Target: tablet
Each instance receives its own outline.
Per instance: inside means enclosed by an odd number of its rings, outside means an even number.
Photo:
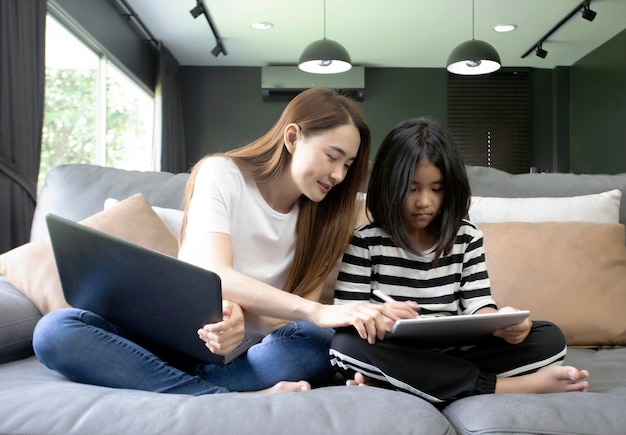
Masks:
[[[520,310],[522,311],[468,315],[461,315],[430,317],[418,317],[414,319],[404,319],[396,321],[392,331],[388,336],[387,340],[407,342],[413,344],[436,345],[447,345],[472,344],[492,335],[493,330],[519,323],[530,315],[530,310]]]

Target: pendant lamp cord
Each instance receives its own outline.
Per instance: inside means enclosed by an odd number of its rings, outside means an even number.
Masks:
[[[475,5],[474,0],[472,0],[472,40],[476,39],[475,38]]]
[[[326,0],[324,0],[323,3],[323,19],[324,17],[323,24],[323,35],[325,40],[326,38]]]

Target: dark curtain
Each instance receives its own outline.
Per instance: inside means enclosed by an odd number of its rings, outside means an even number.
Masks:
[[[39,170],[44,104],[45,62],[45,40],[46,0],[0,0],[0,7],[0,252],[4,252],[28,241],[36,200],[37,179]]]
[[[161,156],[161,170],[174,173],[186,172],[188,170],[181,100],[179,80],[179,66],[178,62],[168,49],[160,43],[156,91],[155,139],[158,147],[160,138]]]

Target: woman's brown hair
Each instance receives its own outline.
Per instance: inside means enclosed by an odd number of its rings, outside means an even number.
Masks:
[[[297,239],[294,260],[284,290],[304,297],[321,284],[344,251],[356,222],[357,210],[356,196],[365,183],[371,143],[370,131],[358,107],[354,101],[327,88],[312,88],[301,93],[289,102],[278,120],[268,132],[249,144],[222,154],[232,159],[244,173],[252,177],[260,184],[277,179],[288,167],[291,157],[284,144],[284,131],[289,124],[294,123],[299,126],[303,135],[315,135],[343,125],[355,125],[360,135],[360,144],[358,152],[343,182],[333,187],[323,200],[317,204],[303,195],[299,200],[299,214],[296,229]],[[185,214],[180,235],[181,244],[184,237],[187,217],[187,208],[193,192],[196,175],[203,158],[192,170],[184,195]]]

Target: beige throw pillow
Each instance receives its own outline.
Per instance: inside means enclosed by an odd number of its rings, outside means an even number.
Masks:
[[[64,298],[49,239],[47,238],[26,244],[0,255],[0,274],[4,275],[14,286],[32,301],[42,314],[68,306]],[[136,194],[80,222],[85,225],[140,245],[176,257],[178,248],[177,241],[154,211],[143,194]]]
[[[483,231],[487,265],[494,298],[500,307],[507,305],[531,310],[531,319],[552,321],[562,329],[569,345],[592,346],[626,345],[626,248],[624,244],[624,226],[619,224],[579,222],[537,222],[531,223],[508,222],[504,223],[482,223],[477,226]]]

